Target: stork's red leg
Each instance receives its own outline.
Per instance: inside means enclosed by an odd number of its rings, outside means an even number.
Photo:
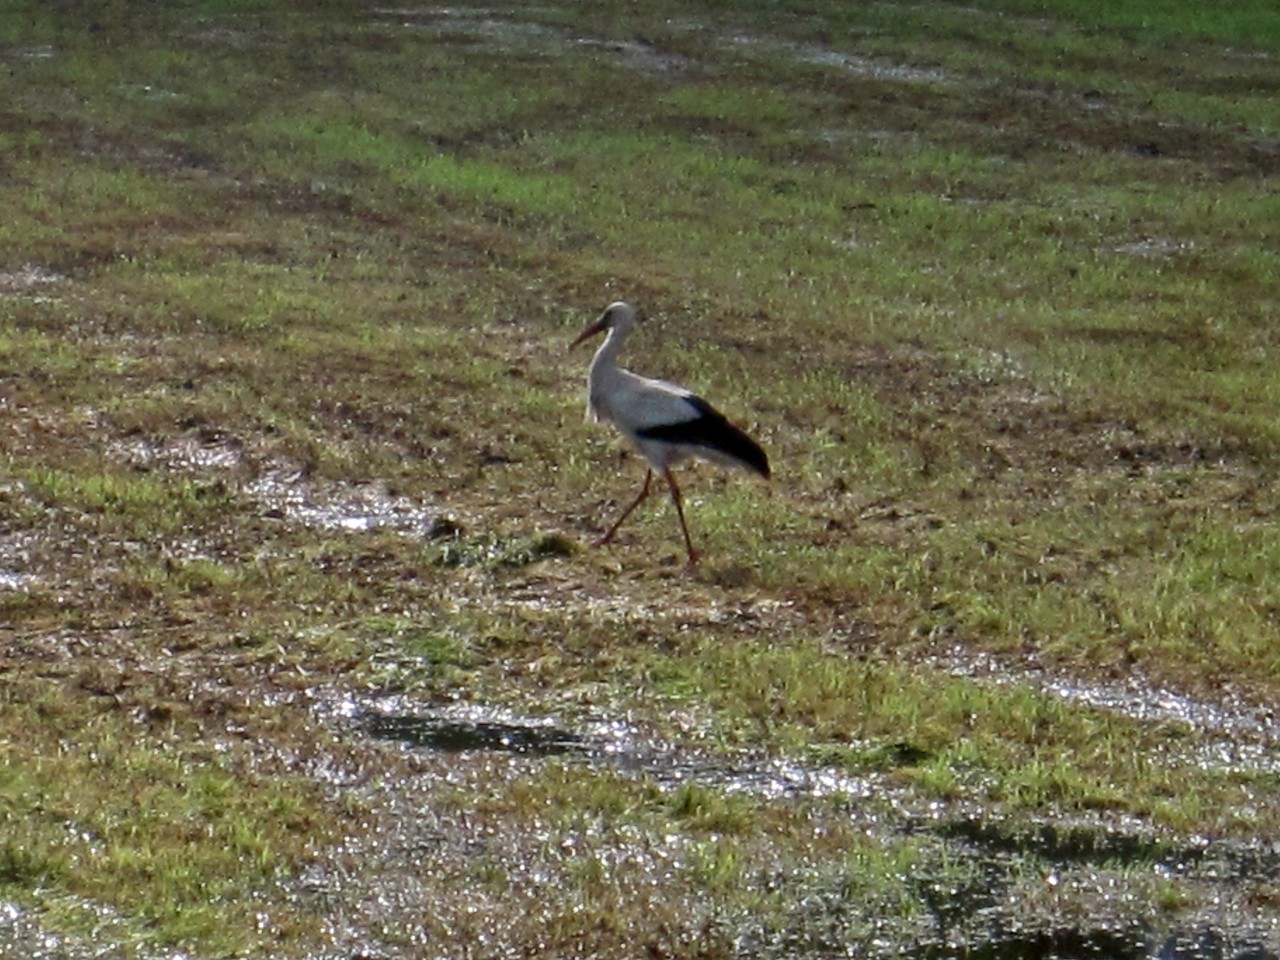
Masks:
[[[669,468],[664,470],[664,476],[667,482],[676,508],[686,545],[690,566],[697,565],[700,556],[693,546],[684,515],[682,505],[682,495],[673,475]]]
[[[593,546],[601,546],[610,542],[613,538],[622,523],[649,494],[652,473],[652,469],[647,469],[645,478],[639,494],[623,512],[605,534],[593,543]]]

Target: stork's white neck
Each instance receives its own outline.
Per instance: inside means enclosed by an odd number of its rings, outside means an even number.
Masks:
[[[594,355],[589,372],[590,379],[594,383],[600,375],[605,375],[608,370],[616,368],[618,355],[626,336],[626,330],[619,327],[613,327],[609,331],[604,341]]]
[[[628,376],[621,372],[618,366],[617,359],[627,332],[625,328],[614,327],[609,330],[605,340],[595,353],[589,369],[589,415],[597,419],[612,420],[613,416],[610,408],[609,399],[619,380]]]

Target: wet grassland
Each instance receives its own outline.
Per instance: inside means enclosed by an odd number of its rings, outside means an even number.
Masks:
[[[1273,956],[1280,952],[1277,511],[1280,120],[1277,15],[1268,5],[1208,20],[1190,4],[1165,4],[1145,17],[1073,4],[631,4],[622,9],[206,2],[179,5],[25,4],[0,17],[0,957],[402,957],[1133,956]],[[686,572],[670,504],[649,503],[607,550],[584,547],[639,483],[641,464],[582,415],[586,356],[564,348],[595,310],[623,296],[651,314],[629,350],[637,368],[694,385],[762,440],[777,471],[769,486],[699,468],[684,483],[704,565]]]

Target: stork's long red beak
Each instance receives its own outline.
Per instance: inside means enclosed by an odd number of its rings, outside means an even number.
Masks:
[[[575,340],[570,344],[569,349],[571,350],[580,344],[605,330],[607,327],[606,317],[602,316],[583,330]]]

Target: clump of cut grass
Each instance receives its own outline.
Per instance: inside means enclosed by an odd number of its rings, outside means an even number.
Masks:
[[[479,566],[492,566],[508,568],[519,568],[550,558],[562,558],[574,555],[578,547],[561,534],[546,534],[530,538],[520,538],[513,541],[485,539],[453,540],[432,548],[432,563],[437,566],[448,568]]]

